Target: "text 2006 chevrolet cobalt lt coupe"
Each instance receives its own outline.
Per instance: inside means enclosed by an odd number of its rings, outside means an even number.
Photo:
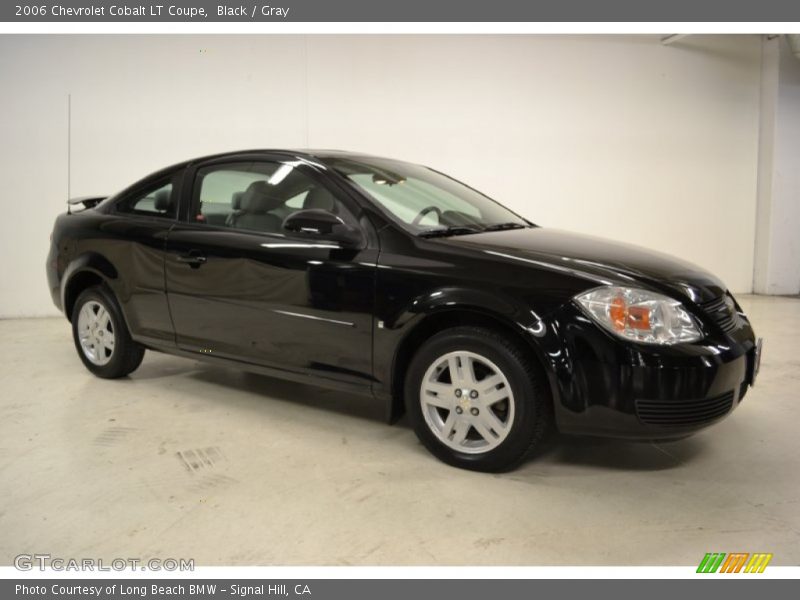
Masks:
[[[71,200],[80,210],[57,217],[46,270],[53,299],[71,321],[76,349],[86,367],[101,378],[123,377],[138,368],[146,348],[371,395],[384,404],[388,421],[407,411],[421,442],[435,455],[451,465],[486,471],[507,470],[522,460],[550,430],[641,439],[680,438],[723,418],[739,404],[757,373],[760,351],[748,320],[721,281],[693,265],[640,248],[536,226],[473,189],[431,169],[399,161],[332,151],[304,152],[268,150],[231,153],[187,161],[151,175],[112,197]]]

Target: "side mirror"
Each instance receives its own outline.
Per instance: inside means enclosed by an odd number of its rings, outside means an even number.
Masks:
[[[339,217],[328,211],[321,209],[303,209],[288,215],[283,222],[283,229],[295,235],[316,239],[338,242],[347,247],[358,247],[362,242],[363,238],[360,230],[347,224]]]

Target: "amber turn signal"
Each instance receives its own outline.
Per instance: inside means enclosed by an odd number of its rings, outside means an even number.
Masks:
[[[614,298],[611,303],[609,309],[609,315],[612,325],[615,330],[620,332],[624,331],[627,327],[633,329],[650,330],[650,311],[648,308],[639,306],[628,306],[624,298],[621,295]]]

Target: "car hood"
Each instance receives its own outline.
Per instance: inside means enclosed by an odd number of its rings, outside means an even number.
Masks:
[[[718,278],[697,266],[668,255],[633,245],[615,242],[601,238],[555,229],[537,227],[525,229],[489,232],[446,238],[442,240],[450,244],[469,248],[511,260],[519,260],[552,270],[567,271],[590,280],[596,284],[633,285],[643,283],[653,288],[671,290],[689,298],[693,302],[707,302],[724,294],[725,286]]]

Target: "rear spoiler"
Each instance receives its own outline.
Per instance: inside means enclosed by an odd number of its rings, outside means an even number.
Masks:
[[[83,205],[84,209],[89,209],[94,207],[104,200],[105,200],[106,196],[84,196],[82,197],[72,198],[68,200],[68,213],[71,213],[72,206]]]

